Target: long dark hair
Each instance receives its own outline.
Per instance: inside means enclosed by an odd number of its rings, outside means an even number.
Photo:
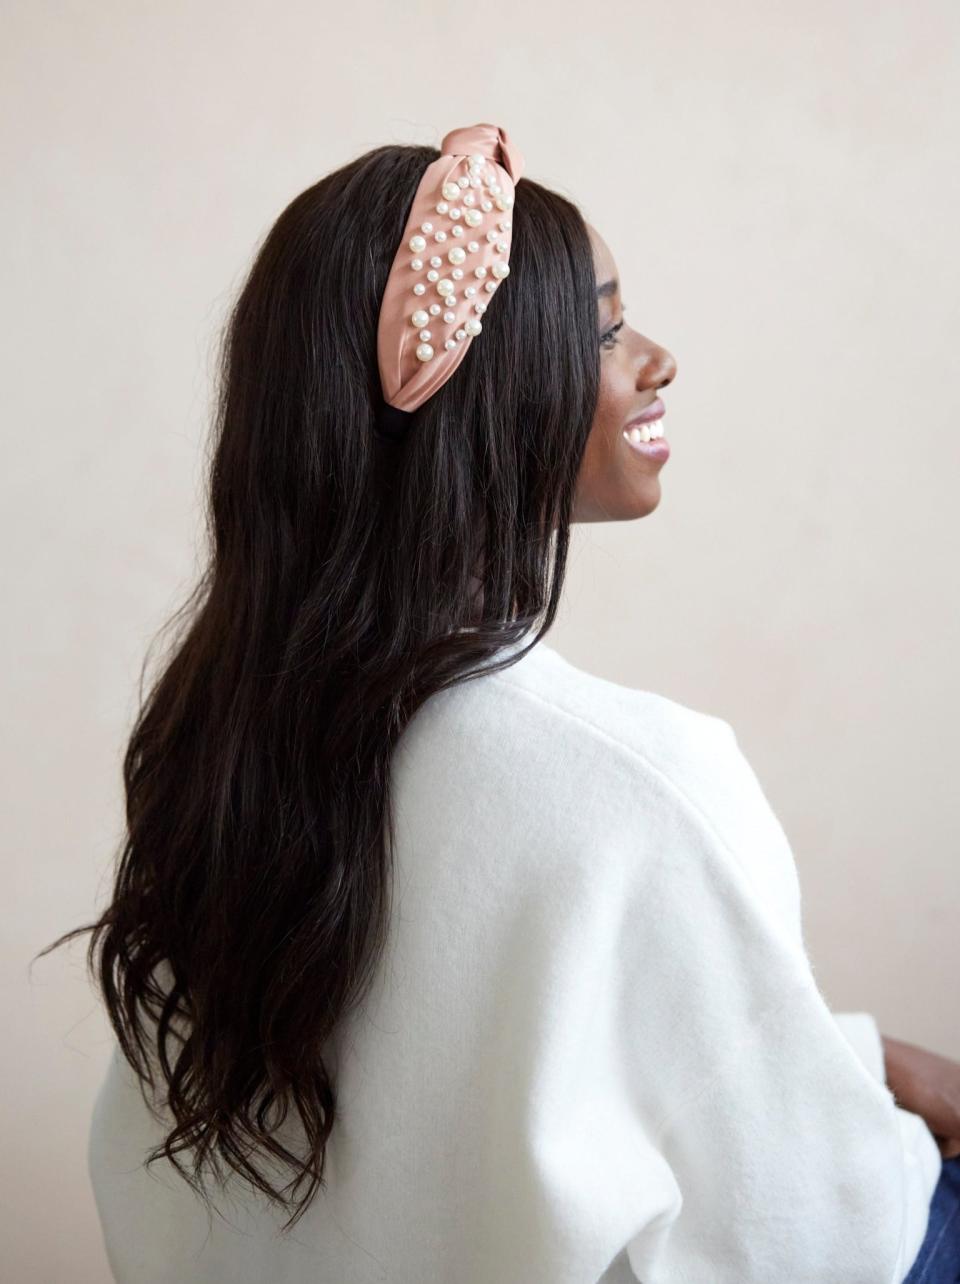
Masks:
[[[526,178],[518,181],[512,215],[511,269],[458,370],[415,414],[402,441],[374,431],[381,400],[376,351],[379,301],[421,174],[440,153],[431,147],[390,145],[369,151],[305,190],[283,210],[261,245],[222,334],[206,520],[211,553],[198,583],[173,617],[162,670],[143,696],[123,762],[127,823],[110,902],[99,919],[59,937],[41,953],[91,931],[87,958],[122,1050],[144,1086],[160,1077],[174,1127],[146,1161],[168,1158],[210,1207],[200,1171],[231,1169],[298,1220],[323,1181],[325,1148],[335,1117],[335,1088],[321,1052],[339,1018],[365,994],[385,939],[393,833],[388,791],[390,749],[429,695],[521,657],[494,658],[501,647],[542,637],[554,620],[563,584],[575,483],[597,402],[599,366],[595,273],[586,225],[574,203]],[[299,1155],[275,1136],[292,1106],[306,1136]],[[294,1173],[282,1186],[256,1154]]]

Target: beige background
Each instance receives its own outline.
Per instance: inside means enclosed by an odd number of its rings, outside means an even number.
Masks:
[[[3,465],[3,870],[11,900],[4,918],[2,1238],[7,1280],[82,1283],[108,1279],[84,1166],[88,1112],[108,1054],[109,1032],[85,977],[79,945],[28,966],[31,955],[102,902],[122,821],[120,763],[144,650],[195,574],[203,452],[215,332],[256,243],[291,197],[329,169],[384,141],[437,143],[449,127],[484,120],[506,125],[525,155],[528,173],[573,197],[606,237],[620,266],[631,323],[672,349],[680,365],[664,424],[672,446],[659,509],[644,522],[578,528],[564,611],[552,643],[577,664],[729,719],[788,833],[800,868],[810,952],[831,1005],[873,1011],[883,1030],[960,1059],[957,806],[960,621],[956,567],[958,458],[960,12],[953,0],[694,3],[411,5],[36,3],[3,4]]]

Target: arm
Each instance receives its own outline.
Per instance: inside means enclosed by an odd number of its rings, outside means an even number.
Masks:
[[[960,1064],[910,1043],[881,1035],[886,1083],[893,1093],[899,1107],[920,1116],[932,1132],[944,1159],[960,1156]]]

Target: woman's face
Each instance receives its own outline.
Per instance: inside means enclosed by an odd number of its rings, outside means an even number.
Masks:
[[[673,380],[678,367],[671,353],[635,330],[624,320],[617,269],[610,251],[596,229],[587,224],[593,248],[598,294],[598,337],[601,372],[598,404],[579,473],[572,521],[577,522],[628,520],[648,515],[660,500],[659,474],[668,453],[665,439],[635,446],[627,438],[630,422],[649,410],[659,417],[663,410],[656,391]],[[662,423],[648,423],[657,432]]]

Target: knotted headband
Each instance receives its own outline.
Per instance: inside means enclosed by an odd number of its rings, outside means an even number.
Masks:
[[[483,123],[448,131],[440,145],[441,156],[425,168],[409,212],[403,238],[392,263],[380,307],[377,340],[378,364],[384,404],[379,420],[380,430],[390,435],[402,431],[411,414],[455,372],[473,339],[479,335],[497,287],[508,276],[514,187],[524,168],[523,158],[502,127]]]

